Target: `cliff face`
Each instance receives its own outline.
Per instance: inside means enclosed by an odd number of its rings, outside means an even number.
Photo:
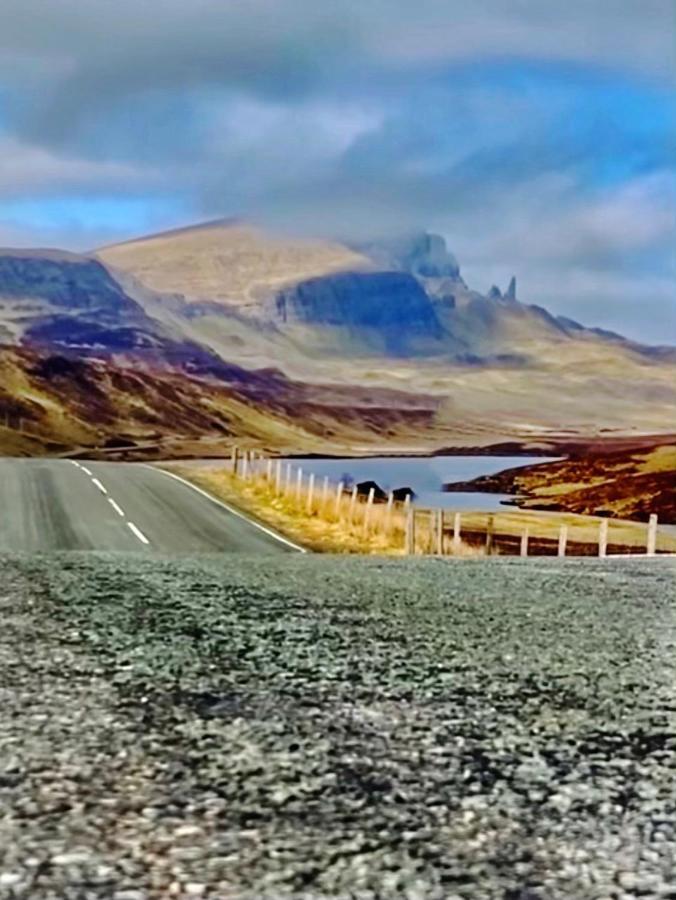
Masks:
[[[381,337],[388,352],[397,355],[409,353],[416,341],[440,341],[444,335],[429,297],[419,282],[409,274],[397,272],[378,272],[374,273],[344,273],[306,280],[279,292],[269,306],[276,320],[282,324],[298,322],[311,325],[344,327],[351,330],[372,329]]]
[[[51,348],[85,357],[114,358],[121,363],[133,363],[159,369],[173,368],[219,376],[226,367],[224,362],[205,348],[176,334],[148,314],[106,267],[97,260],[63,252],[7,250],[0,252],[0,342],[44,349]]]
[[[64,310],[95,314],[100,323],[103,318],[108,324],[114,320],[134,318],[139,322],[145,318],[142,309],[121,287],[98,261],[85,257],[62,253],[18,251],[0,251],[0,301],[4,310],[14,310],[18,319],[23,312],[29,319],[31,312],[43,311],[47,306],[54,311]]]

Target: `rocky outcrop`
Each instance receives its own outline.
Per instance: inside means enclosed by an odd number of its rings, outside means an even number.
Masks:
[[[372,259],[377,265],[390,269],[400,270],[422,279],[435,279],[442,278],[462,282],[458,261],[448,249],[444,238],[436,234],[425,232],[418,232],[361,245],[358,249]]]
[[[429,297],[419,281],[410,274],[401,272],[381,272],[367,273],[353,272],[335,274],[303,281],[278,293],[271,303],[271,310],[276,320],[282,324],[297,322],[315,325],[344,327],[364,334],[370,330],[380,338],[389,354],[400,355],[410,353],[416,341],[440,341],[444,334]]]
[[[45,251],[0,251],[0,298],[5,308],[9,306],[19,314],[23,308],[28,314],[41,308],[40,303],[53,308],[81,313],[95,313],[99,322],[111,323],[132,318],[138,323],[146,318],[141,308],[121,287],[102,264],[93,259],[65,253]]]

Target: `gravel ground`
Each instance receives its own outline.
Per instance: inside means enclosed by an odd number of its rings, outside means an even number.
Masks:
[[[0,898],[140,899],[205,897],[244,900],[307,898],[435,900],[589,900],[676,897],[676,566],[673,561],[380,561],[375,559],[290,557],[269,558],[209,557],[175,561],[139,557],[66,554],[40,557],[0,557]]]

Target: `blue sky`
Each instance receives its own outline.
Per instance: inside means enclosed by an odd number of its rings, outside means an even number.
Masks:
[[[671,0],[472,0],[334,0],[330,5],[302,0],[156,0],[142,4],[135,0],[2,0],[0,11],[0,244],[89,248],[118,239],[217,216],[248,216],[278,229],[355,238],[414,228],[430,228],[445,234],[470,284],[482,291],[517,274],[521,299],[652,342],[676,342],[676,145],[675,86],[676,6]]]

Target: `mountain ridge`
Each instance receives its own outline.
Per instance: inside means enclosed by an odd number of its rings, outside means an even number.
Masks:
[[[305,399],[273,378],[261,393],[261,404],[271,414],[274,391],[296,399],[284,411],[301,427],[332,419],[317,411],[306,396],[323,396],[332,385],[341,396],[342,416],[349,418],[349,392],[362,401],[369,393],[391,405],[391,420],[422,397],[429,414],[414,446],[446,446],[491,433],[495,439],[527,438],[563,429],[590,435],[597,429],[659,431],[676,410],[676,348],[648,347],[550,313],[545,307],[520,302],[514,277],[503,292],[496,288],[485,295],[466,286],[458,262],[440,236],[427,234],[351,246],[333,241],[272,236],[240,221],[218,221],[103,248],[93,255],[46,250],[0,250],[0,344],[50,355],[87,360],[160,378],[179,376],[204,385],[204,393],[237,383],[261,384],[257,372],[275,370],[290,383],[305,386]],[[354,440],[362,427],[368,444],[376,439],[365,418],[349,433]],[[387,427],[382,434],[383,445],[402,436]],[[219,287],[211,297],[202,292],[209,282]],[[255,391],[247,389],[247,403],[257,403]],[[154,272],[166,288],[159,291]]]

